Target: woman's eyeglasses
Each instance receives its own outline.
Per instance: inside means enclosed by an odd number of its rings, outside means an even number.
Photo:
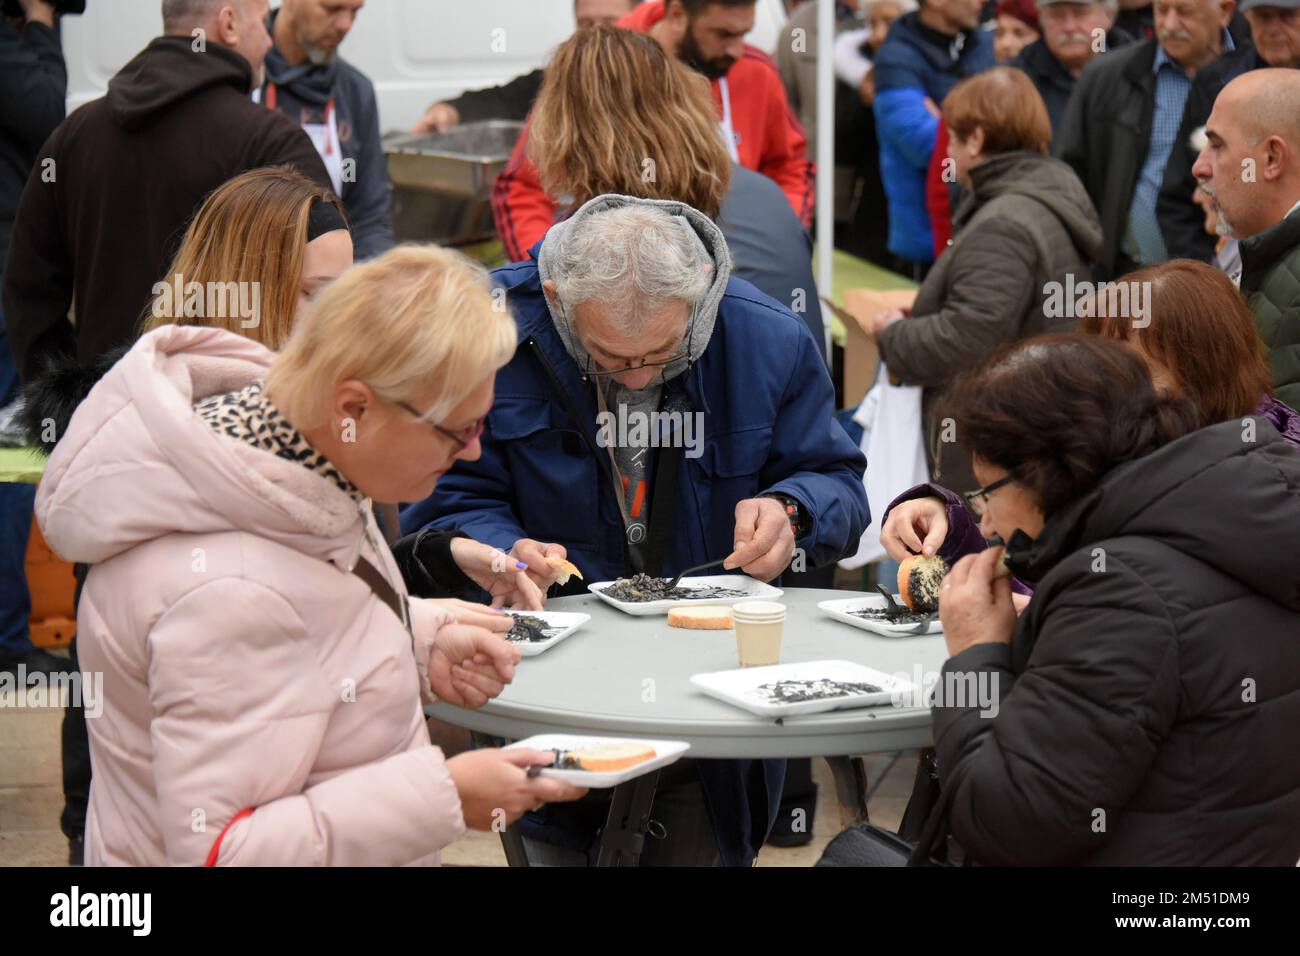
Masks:
[[[394,404],[419,419],[457,444],[458,451],[466,448],[481,436],[485,428],[486,418],[481,418],[458,432],[451,431],[435,423],[429,422],[425,416],[406,402],[394,400]]]
[[[978,520],[982,520],[984,515],[984,505],[992,493],[1016,480],[1014,472],[974,491],[963,493],[962,496],[971,512]]]

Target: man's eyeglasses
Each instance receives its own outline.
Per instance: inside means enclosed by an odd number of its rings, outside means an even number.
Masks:
[[[459,450],[463,450],[479,438],[484,431],[486,418],[480,418],[459,432],[453,432],[435,423],[429,422],[425,416],[406,402],[396,400],[392,403],[406,411],[456,443]]]
[[[613,370],[595,369],[591,355],[584,345],[584,350],[587,354],[582,376],[584,381],[595,379],[604,379],[646,368],[662,368],[684,360],[690,365],[693,361],[690,344],[692,338],[697,308],[693,306],[683,341],[685,348],[662,360],[651,361],[641,360]],[[573,323],[563,306],[555,302],[552,307],[561,314],[572,331]]]
[[[591,358],[588,354],[584,371],[584,378],[605,378],[647,368],[665,367],[681,360],[691,361],[691,354],[689,348],[671,356],[667,359],[652,361],[641,360],[637,363],[613,370],[595,369]]]
[[[992,493],[1016,480],[1014,472],[974,491],[963,493],[962,496],[971,512],[978,520],[982,520],[984,515],[984,505]]]

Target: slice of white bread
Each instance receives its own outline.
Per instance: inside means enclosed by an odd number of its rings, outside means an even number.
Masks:
[[[576,565],[566,559],[555,556],[548,556],[546,559],[551,568],[557,572],[556,583],[562,586],[568,583],[571,576],[577,576],[579,580],[585,580]]]
[[[555,766],[567,769],[578,769],[591,772],[605,772],[616,771],[642,763],[652,759],[656,756],[656,751],[644,743],[619,741],[568,750],[560,753],[557,757]]]
[[[671,609],[668,614],[668,624],[672,627],[691,629],[722,630],[734,628],[731,608],[719,606],[689,606]]]

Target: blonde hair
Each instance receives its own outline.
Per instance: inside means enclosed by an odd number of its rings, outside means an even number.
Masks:
[[[486,269],[457,252],[432,245],[405,244],[349,270],[319,295],[267,372],[267,389],[277,405],[301,430],[329,423],[334,388],[351,378],[365,382],[381,399],[411,403],[426,399],[431,383],[441,386],[433,407],[418,409],[432,422],[440,421],[487,377],[509,362],[516,348],[517,330],[500,293],[493,290]]]
[[[158,291],[147,306],[142,323],[142,334],[167,324],[217,326],[279,350],[288,338],[296,316],[311,209],[316,202],[329,202],[343,214],[342,206],[330,190],[285,165],[251,170],[229,180],[208,195],[191,222]],[[189,314],[187,289],[196,288],[203,303],[197,314]],[[256,312],[250,325],[239,306],[255,300]]]
[[[719,130],[717,112],[707,80],[664,52],[655,40],[634,31],[602,26],[578,31],[558,47],[548,67],[528,129],[528,152],[538,171],[543,187],[554,196],[572,196],[576,206],[605,193],[682,201],[716,219],[730,183],[731,161]]]

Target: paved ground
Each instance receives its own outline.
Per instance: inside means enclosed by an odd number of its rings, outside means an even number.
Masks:
[[[57,824],[62,806],[60,747],[61,708],[16,706],[27,701],[0,697],[0,866],[61,866],[66,862],[67,844]],[[915,772],[914,754],[887,754],[868,757],[869,809],[873,822],[895,829],[902,814]],[[813,824],[814,841],[808,846],[792,849],[764,848],[759,859],[760,866],[807,866],[815,862],[826,844],[841,828],[828,767],[818,759],[814,763],[814,778],[819,785],[818,805]],[[492,834],[472,833],[443,852],[447,865],[505,866],[505,860],[498,837]]]

